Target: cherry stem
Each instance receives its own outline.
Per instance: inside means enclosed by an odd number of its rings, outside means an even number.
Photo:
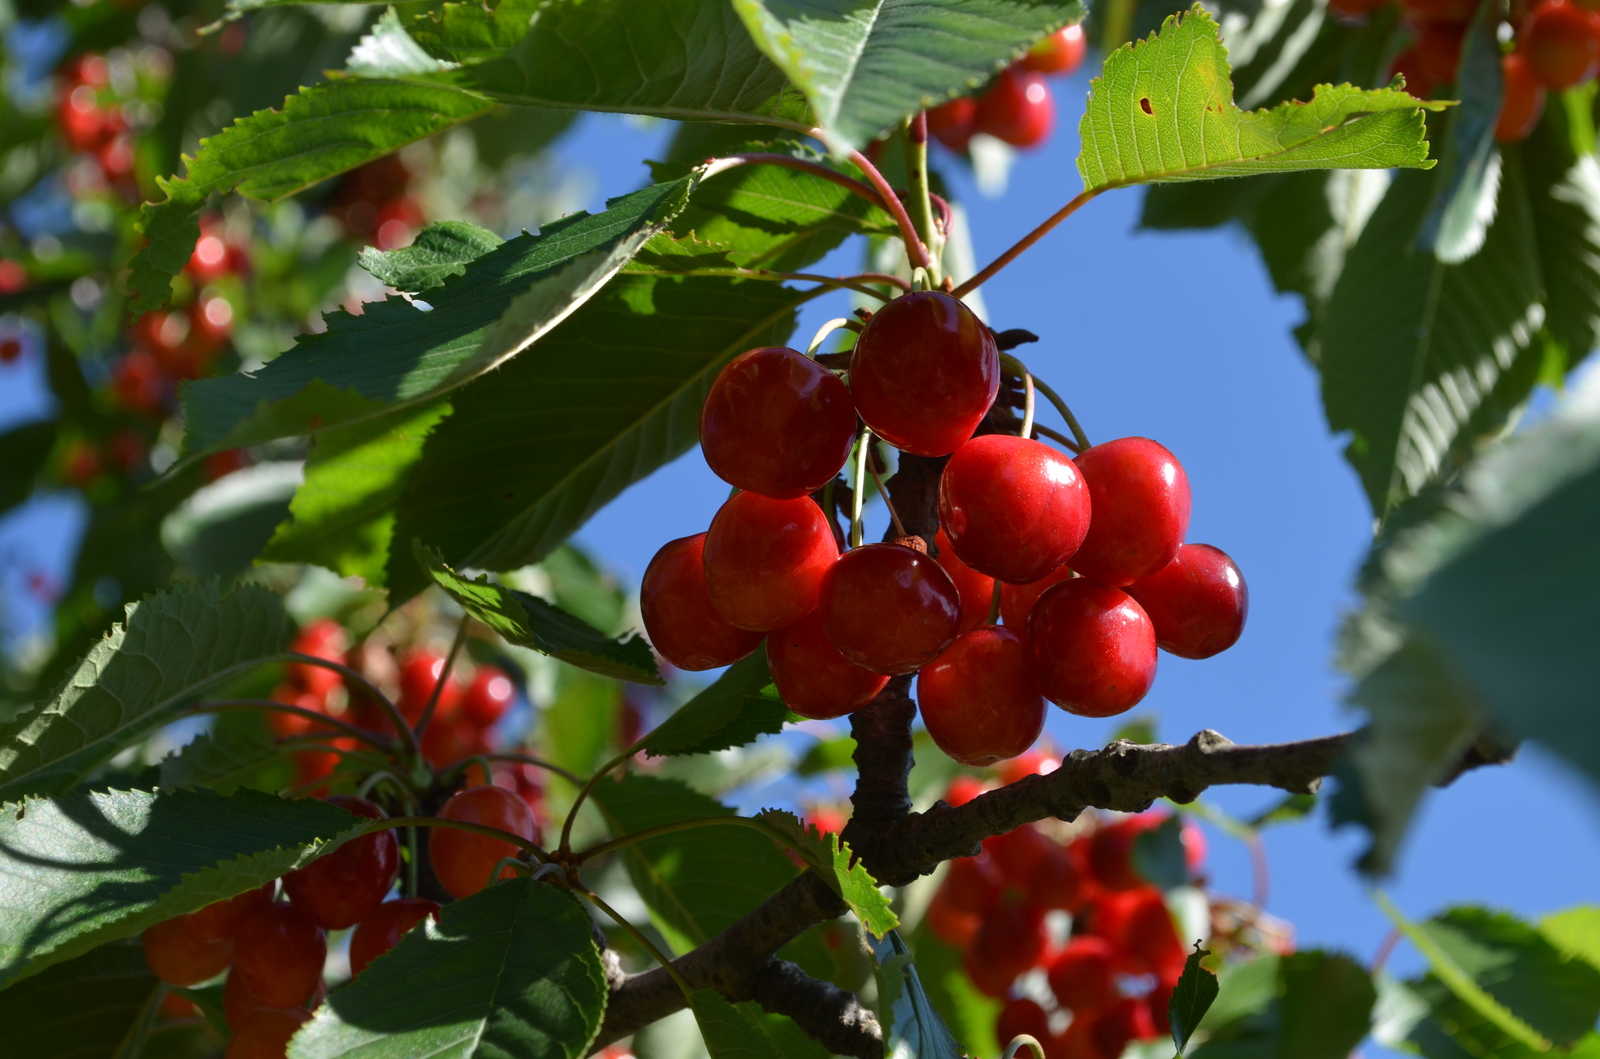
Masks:
[[[930,268],[930,262],[926,248],[922,243],[902,201],[874,164],[861,151],[851,151],[847,157],[866,177],[881,199],[880,205],[893,217],[899,229],[906,248],[909,262],[914,267]],[[812,129],[810,135],[822,142],[827,143],[825,134],[819,129]]]
[[[1045,396],[1062,416],[1072,431],[1077,443],[1077,452],[1092,447],[1080,424],[1070,408],[1055,390],[1042,380],[1035,377],[1032,381],[1037,390]],[[1003,367],[1008,371],[1020,377],[1028,377],[1032,375],[1019,359],[1008,353],[1000,353],[1000,360]]]
[[[685,1000],[692,1003],[693,989],[667,956],[637,927],[622,916],[589,889],[579,886],[573,886],[574,891],[581,894],[629,933],[645,948],[673,980],[683,993]]]
[[[415,736],[419,743],[436,711],[443,689],[451,676],[453,665],[465,641],[471,617],[464,612],[450,649],[445,659],[439,676],[415,728]]]
[[[1026,439],[1031,437],[1034,425],[1035,411],[1035,383],[1032,374],[1024,370],[1023,376],[1024,390],[1024,413],[1019,433],[1022,438]]]
[[[524,754],[508,752],[492,752],[480,756],[489,761],[505,761],[526,764],[541,768],[565,779],[575,787],[581,788],[585,781],[566,769],[545,760]]]
[[[1074,440],[1043,424],[1035,423],[1033,429],[1035,434],[1051,438],[1074,453],[1079,453],[1084,450]]]
[[[850,542],[852,548],[862,547],[864,536],[862,517],[867,459],[867,448],[872,436],[871,428],[865,428],[858,441],[857,450],[857,462],[852,503],[852,513]]]
[[[1027,1047],[1033,1054],[1034,1059],[1045,1059],[1045,1053],[1039,1041],[1031,1035],[1025,1034],[1019,1034],[1011,1040],[1004,1051],[1002,1059],[1013,1059],[1022,1048]]]
[[[989,611],[986,624],[991,625],[998,624],[1002,600],[1002,582],[998,579],[994,579]]]
[[[867,466],[874,483],[888,510],[896,535],[903,538],[908,535],[903,524],[875,467],[874,468],[868,459]]]
[[[419,816],[402,816],[374,821],[364,829],[363,834],[369,834],[382,830],[403,827],[440,827],[464,831],[501,840],[516,846],[535,857],[541,864],[550,862],[551,855],[535,843],[514,833],[485,825],[439,817]]]
[[[814,358],[818,349],[829,334],[841,329],[847,329],[859,332],[862,326],[859,322],[849,318],[842,317],[829,320],[820,327],[811,340],[806,351],[807,357]]]
[[[197,714],[267,710],[295,715],[311,720],[318,724],[329,726],[367,743],[385,754],[393,754],[393,744],[379,735],[316,711],[267,699],[238,699],[201,702],[188,712]]]
[[[976,289],[1041,239],[1106,188],[1092,190],[1085,190],[973,276],[955,287],[951,293],[953,297],[960,298]]]
[[[599,781],[615,769],[625,764],[641,747],[648,735],[607,763],[582,785],[564,822],[560,839],[559,850],[564,853],[570,851],[570,835],[577,815],[582,805]]]
[[[909,197],[913,211],[912,219],[919,239],[929,248],[927,268],[930,280],[930,290],[939,287],[942,282],[939,265],[942,240],[934,222],[927,162],[927,128],[925,112],[919,110],[913,117],[907,119],[903,132],[903,144],[906,167],[909,175]]]
[[[420,747],[408,724],[399,710],[365,675],[347,665],[319,657],[293,652],[285,652],[262,660],[264,662],[294,662],[313,665],[339,673],[347,684],[353,683],[373,698],[387,714],[390,721],[400,734],[408,752],[414,757],[420,756]]]
[[[417,803],[414,796],[408,786],[398,776],[386,770],[377,770],[365,777],[357,787],[357,795],[365,799],[377,785],[385,781],[390,781],[399,792],[407,810],[414,813],[417,809]]]

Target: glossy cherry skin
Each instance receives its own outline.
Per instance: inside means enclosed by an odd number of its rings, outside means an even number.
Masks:
[[[975,570],[962,561],[951,546],[945,530],[941,527],[936,531],[937,561],[950,577],[958,592],[961,612],[960,632],[964,633],[989,623],[988,613],[991,607],[995,583],[994,579]]]
[[[243,917],[235,931],[234,968],[251,992],[272,1007],[293,1008],[306,1002],[321,981],[327,950],[325,933],[288,903],[275,903]]]
[[[889,678],[856,665],[844,657],[826,636],[819,613],[814,611],[795,624],[767,635],[766,647],[769,670],[784,703],[797,714],[812,719],[828,719],[843,716],[866,704],[887,685]]]
[[[868,320],[853,351],[849,376],[851,392],[861,417],[874,432],[897,448],[923,456],[946,456],[968,440],[996,397],[999,381],[998,350],[990,332],[965,304],[942,292],[928,291],[905,294],[886,304]]]
[[[351,936],[349,955],[352,977],[360,975],[371,962],[394,947],[406,933],[425,919],[439,912],[441,906],[430,900],[419,898],[400,898],[381,905],[358,925]]]
[[[1548,89],[1559,91],[1593,79],[1600,70],[1600,16],[1564,0],[1542,0],[1523,21],[1517,32],[1519,50],[1525,55],[1529,68],[1536,80]]]
[[[912,673],[937,657],[956,636],[960,622],[960,597],[951,579],[934,559],[898,544],[874,544],[850,550],[833,564],[823,580],[817,610],[828,638],[846,659],[873,672],[890,675]]]
[[[1053,99],[1045,80],[1040,74],[1014,66],[1003,71],[979,99],[974,122],[976,130],[986,133],[1014,146],[1025,148],[1039,145],[1047,139],[1054,123],[1055,111]]]
[[[1049,588],[1062,581],[1070,580],[1077,575],[1068,567],[1063,565],[1037,581],[1026,584],[1003,584],[1001,590],[1001,616],[1004,624],[1021,634],[1026,630],[1027,621],[1039,597]]]
[[[511,679],[503,670],[493,666],[480,666],[477,671],[462,700],[461,716],[479,728],[493,726],[505,713],[515,699],[516,689]]]
[[[965,152],[974,130],[974,121],[977,107],[976,101],[969,97],[963,96],[926,110],[928,132],[945,146],[956,152]]]
[[[504,840],[443,827],[434,827],[429,837],[429,856],[435,875],[447,891],[457,898],[464,898],[487,887],[495,864],[505,858],[519,855],[520,848]],[[536,823],[526,803],[511,791],[495,786],[479,786],[465,789],[453,795],[438,814],[442,818],[486,825],[532,840],[536,837]],[[498,877],[510,877],[509,865]]]
[[[1090,493],[1073,460],[1041,442],[1009,435],[991,434],[970,439],[951,456],[940,477],[938,504],[941,525],[957,556],[973,569],[1004,582],[1022,584],[1038,581],[1068,561],[1083,541],[1091,523]]]
[[[1126,592],[1140,604],[1153,624],[1158,646],[1177,656],[1196,660],[1211,657],[1232,646],[1240,638],[1248,613],[1248,588],[1236,564],[1221,550],[1205,544],[1185,544],[1170,564],[1126,587]]]
[[[1496,141],[1503,143],[1517,142],[1527,138],[1537,126],[1541,117],[1545,101],[1545,89],[1538,81],[1529,66],[1525,55],[1520,52],[1512,52],[1502,56],[1503,99],[1495,130]]]
[[[748,491],[739,493],[724,503],[711,523],[702,551],[709,598],[716,612],[729,623],[743,630],[766,632],[792,625],[816,607],[823,579],[839,556],[838,546],[821,508],[808,497],[777,501]]]
[[[1070,75],[1082,66],[1087,50],[1087,39],[1081,25],[1071,25],[1062,29],[1033,45],[1020,61],[1020,65],[1029,70],[1042,74]]]
[[[329,931],[353,926],[377,909],[392,886],[400,865],[398,843],[393,830],[383,830],[351,840],[302,868],[292,871],[283,878],[284,891],[290,902],[310,922]],[[386,814],[377,805],[358,797],[338,795],[325,800],[356,816],[376,820],[387,819]]]
[[[923,667],[918,677],[917,698],[923,722],[937,746],[957,762],[980,767],[1024,753],[1042,732],[1046,709],[1045,700],[1033,683],[1026,645],[1013,631],[994,624],[959,635],[941,655]]]
[[[670,541],[659,550],[647,568],[641,585],[640,604],[645,630],[654,649],[671,664],[682,670],[699,671],[728,665],[752,652],[762,642],[760,633],[737,628],[724,620],[711,603],[703,561],[703,550],[707,534],[703,533]]]
[[[995,1030],[997,1039],[1003,1046],[1019,1035],[1032,1036],[1042,1044],[1050,1039],[1049,1016],[1036,1001],[1026,998],[1018,998],[1008,1002],[997,1017]]]
[[[225,1016],[230,1027],[241,1027],[256,1011],[270,1007],[250,990],[237,970],[229,972],[225,981],[222,1002]],[[302,1006],[305,1010],[314,1010],[326,995],[326,981],[319,981],[317,988]]]
[[[849,389],[836,374],[797,351],[786,347],[763,347],[740,354],[719,373],[706,398],[700,421],[701,449],[711,470],[732,486],[777,499],[804,497],[828,484],[845,464],[856,436],[856,412]]]
[[[307,624],[289,647],[291,651],[343,664],[345,660],[346,639],[344,631],[338,622],[328,619],[318,619]],[[338,672],[332,669],[307,663],[290,663],[287,668],[290,679],[301,688],[324,697],[342,678]]]
[[[1082,577],[1055,585],[1040,597],[1029,619],[1028,635],[1034,678],[1041,692],[1058,706],[1080,716],[1105,717],[1123,713],[1141,701],[1154,681],[1157,663],[1155,634],[1149,618],[1132,598],[1120,590],[1105,587]]]
[[[1415,29],[1417,57],[1432,79],[1440,83],[1453,83],[1456,79],[1467,29],[1466,24],[1446,22],[1416,21]]]
[[[1120,998],[1114,976],[1117,970],[1110,944],[1104,939],[1090,935],[1078,935],[1071,938],[1047,969],[1048,982],[1059,1004],[1077,1013],[1094,1013],[1108,1008]]]
[[[142,945],[147,964],[157,977],[170,984],[180,986],[192,986],[214,977],[227,968],[233,959],[234,944],[230,938],[207,938],[196,932],[190,916],[182,915],[151,926],[143,932]]]
[[[201,937],[213,940],[232,937],[238,922],[243,916],[256,909],[272,903],[276,883],[269,882],[257,888],[249,890],[230,899],[214,903],[186,916],[192,930]]]
[[[430,650],[421,649],[408,652],[400,663],[400,694],[397,704],[405,718],[414,725],[420,719],[444,670],[445,656]],[[459,709],[462,690],[453,670],[439,693],[434,715],[437,719],[454,717]]]
[[[1192,506],[1188,478],[1174,456],[1160,444],[1145,438],[1126,437],[1092,447],[1075,458],[1092,498],[1089,530],[1070,564],[1079,574],[1111,587],[1125,586],[1168,564],[1176,554],[1186,534]]]
[[[290,1038],[312,1017],[305,1009],[288,1009],[262,1008],[254,1013],[232,1032],[223,1059],[285,1059]]]
[[[1013,981],[1038,963],[1048,943],[1042,912],[1025,904],[1013,904],[1000,907],[986,917],[972,945],[964,955],[963,964],[978,990],[990,996],[1003,996]]]

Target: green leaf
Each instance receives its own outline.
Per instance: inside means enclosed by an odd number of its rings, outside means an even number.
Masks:
[[[555,696],[541,712],[539,736],[536,743],[542,755],[575,775],[592,774],[604,761],[615,755],[622,717],[623,689],[619,682],[563,665],[557,669]]]
[[[898,997],[892,1005],[892,1023],[884,1038],[885,1055],[903,1056],[907,1059],[959,1059],[962,1055],[961,1049],[924,989],[915,964],[910,961],[910,952],[897,931],[892,930],[871,945],[879,966],[897,963],[905,978]]]
[[[1600,344],[1600,163],[1592,153],[1574,153],[1561,110],[1553,100],[1544,120],[1531,137],[1519,147],[1525,165],[1546,298],[1545,330],[1564,347],[1568,370]]]
[[[778,284],[621,275],[558,329],[494,375],[454,396],[455,413],[431,434],[400,503],[395,540],[425,539],[456,566],[508,571],[542,559],[618,493],[697,444],[700,407],[713,379],[728,359],[755,345],[781,345],[793,331],[795,306],[805,296]],[[391,549],[387,580],[396,599],[420,589],[423,577],[410,558]]]
[[[1442,263],[1457,264],[1472,256],[1482,247],[1485,235],[1494,218],[1500,174],[1500,158],[1495,145],[1494,130],[1504,96],[1500,46],[1495,33],[1500,20],[1499,0],[1482,0],[1467,30],[1454,86],[1462,104],[1450,113],[1449,129],[1440,172],[1439,193],[1418,237],[1419,248],[1433,252]]]
[[[605,632],[616,632],[627,625],[626,596],[614,577],[602,569],[586,552],[568,544],[555,550],[541,562],[540,568],[549,580],[554,602],[563,609]]]
[[[434,57],[468,65],[500,57],[528,33],[539,5],[531,0],[503,0],[492,7],[477,3],[442,3],[436,10],[419,13],[408,26],[412,38]]]
[[[684,273],[706,269],[729,269],[739,267],[728,256],[729,244],[703,241],[691,231],[689,236],[680,239],[668,231],[653,237],[625,268],[624,272],[650,272],[657,271]]]
[[[180,584],[167,591],[128,606],[125,621],[94,647],[54,697],[0,727],[0,798],[67,790],[127,746],[154,732],[205,691],[282,650],[290,631],[279,597],[257,586],[244,586],[223,597],[216,585]]]
[[[202,733],[191,742],[162,760],[159,765],[160,787],[167,792],[186,787],[206,787],[227,795],[248,784],[248,780],[262,768],[283,756],[283,752],[263,730],[252,728]]]
[[[694,992],[690,999],[691,1008],[711,1059],[784,1059],[763,1027],[746,1013],[733,1005],[713,990],[706,989]]]
[[[898,919],[889,902],[865,867],[855,860],[850,847],[835,833],[821,834],[815,826],[803,824],[794,814],[782,810],[764,809],[756,817],[786,839],[788,843],[825,882],[843,898],[873,937],[880,938],[898,926]]]
[[[1280,802],[1247,821],[1247,825],[1253,829],[1260,829],[1270,825],[1282,822],[1294,822],[1302,820],[1313,813],[1319,803],[1316,794],[1291,794],[1285,796]]]
[[[916,954],[918,977],[933,1009],[942,1014],[962,1053],[969,1056],[1000,1055],[1003,1044],[995,1039],[995,1024],[1003,1005],[1000,1001],[978,991],[963,967],[961,951],[940,941],[929,932],[925,918],[910,942]]]
[[[1135,840],[1130,858],[1136,871],[1147,881],[1165,890],[1189,884],[1189,875],[1185,851],[1182,839],[1182,824],[1178,817],[1172,816],[1161,823],[1157,828],[1140,833]]]
[[[1084,17],[1085,9],[1077,0],[989,0],[961,3],[905,0],[734,0],[734,6],[756,44],[805,95],[820,127],[840,154],[861,147],[912,113],[980,87],[1038,39]]]
[[[184,388],[184,404],[191,448],[227,448],[315,430],[427,402],[498,367],[551,330],[601,288],[648,239],[662,229],[681,208],[694,183],[693,175],[611,200],[602,214],[578,213],[545,226],[540,234],[513,238],[471,262],[428,295],[426,313],[399,296],[366,306],[360,317],[339,310],[325,315],[326,332],[300,337],[295,347],[255,372],[203,380]],[[308,400],[314,384],[339,394],[335,402]]]
[[[1343,954],[1308,950],[1281,957],[1267,956],[1224,968],[1215,1001],[1201,1022],[1190,1059],[1236,1059],[1245,1055],[1265,1059],[1344,1059],[1369,1032],[1376,993],[1371,977],[1358,962]]]
[[[1182,1053],[1196,1029],[1217,998],[1219,987],[1217,976],[1201,966],[1201,959],[1211,953],[1197,947],[1188,956],[1182,973],[1172,992],[1168,1009],[1170,1030],[1178,1055]]]
[[[345,73],[366,78],[402,78],[440,73],[450,69],[450,65],[435,59],[408,34],[397,12],[391,7],[386,9],[369,31],[353,48],[346,63]]]
[[[187,575],[194,578],[231,580],[248,569],[286,516],[303,474],[300,464],[287,461],[271,461],[252,465],[197,490],[160,523],[160,542]]]
[[[520,878],[498,883],[467,898],[445,906],[437,918],[404,935],[396,947],[373,962],[353,983],[332,993],[294,1039],[288,1054],[294,1059],[407,1059],[418,1055],[524,1059],[582,1059],[599,1028],[607,1000],[607,986],[588,913],[570,893],[541,882]]]
[[[1585,961],[1593,967],[1600,968],[1600,906],[1584,905],[1545,916],[1539,923],[1539,932],[1565,956]]]
[[[226,797],[204,789],[167,793],[115,791],[19,801],[0,806],[0,905],[9,911],[0,920],[0,986],[162,921],[260,886],[311,860],[324,845],[352,836],[363,825],[344,810],[321,801],[281,799],[260,791],[242,790]]]
[[[772,839],[745,827],[711,826],[682,831],[635,843],[618,852],[652,919],[675,953],[684,954],[728,927],[795,878],[796,869]],[[604,781],[595,787],[591,799],[600,808],[613,835],[618,837],[661,825],[708,817],[736,815],[733,810],[674,781],[631,775],[618,782]]]
[[[491,583],[485,574],[472,581],[454,572],[435,553],[413,540],[413,556],[434,581],[472,615],[512,644],[537,650],[579,668],[624,681],[649,684],[664,684],[649,647],[637,634],[620,641],[607,636],[576,617],[532,595]]]
[[[693,697],[644,738],[641,749],[649,756],[671,756],[707,753],[747,744],[766,734],[780,732],[789,712],[776,695],[765,694],[771,683],[764,649],[758,649],[728,668],[709,686]]]
[[[0,514],[5,512],[26,500],[33,491],[35,479],[55,444],[57,428],[55,422],[43,421],[19,426],[0,434],[0,481]]]
[[[855,767],[853,756],[857,744],[853,738],[845,736],[832,739],[822,740],[813,745],[800,760],[795,770],[798,776],[811,776],[830,771],[850,770]]]
[[[1152,181],[1199,179],[1312,169],[1431,167],[1421,110],[1442,108],[1444,104],[1423,102],[1398,89],[1364,90],[1348,85],[1319,85],[1310,103],[1287,102],[1268,110],[1243,112],[1233,104],[1226,50],[1210,15],[1197,5],[1186,16],[1170,15],[1156,36],[1123,47],[1107,58],[1102,76],[1092,82],[1088,107],[1079,127],[1083,143],[1078,165],[1088,191]]]
[[[186,159],[185,177],[157,180],[167,199],[143,206],[141,226],[149,244],[134,257],[129,283],[136,295],[129,309],[135,313],[159,308],[170,296],[170,281],[188,261],[198,237],[198,214],[210,194],[233,190],[254,200],[275,201],[487,111],[493,104],[479,94],[439,81],[344,78],[309,87],[285,100],[282,110],[263,110],[238,120],[217,135],[201,140],[198,154]]]
[[[8,1054],[31,1059],[112,1059],[156,1002],[160,983],[148,968],[138,941],[105,944],[76,958],[51,967],[25,981],[0,992],[0,1024],[5,1025]]]
[[[421,293],[442,285],[450,276],[465,275],[467,265],[500,246],[504,241],[496,234],[467,221],[448,221],[424,227],[410,246],[388,251],[367,247],[360,252],[359,261],[363,268],[382,282],[401,291]]]

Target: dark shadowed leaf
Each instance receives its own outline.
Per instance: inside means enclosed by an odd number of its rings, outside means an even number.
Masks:
[[[1168,1007],[1170,1030],[1177,1052],[1181,1055],[1189,1040],[1217,997],[1219,989],[1217,976],[1201,966],[1201,959],[1210,952],[1197,948],[1187,956],[1183,971],[1172,992]]]
[[[35,422],[16,427],[0,434],[0,514],[25,501],[33,490],[35,480],[55,442],[57,426],[52,422]]]
[[[899,925],[889,901],[865,867],[855,860],[849,846],[835,833],[821,834],[815,825],[803,824],[794,814],[781,810],[765,809],[756,817],[786,839],[791,848],[798,847],[798,853],[818,875],[840,894],[873,937],[880,938]]]
[[[1368,1034],[1377,993],[1368,970],[1349,955],[1312,950],[1284,955],[1279,966],[1282,986],[1282,1030],[1278,1054],[1285,1058],[1338,1059],[1351,1053]]]
[[[763,735],[780,732],[789,712],[777,696],[764,693],[771,685],[764,648],[758,650],[731,666],[710,685],[689,700],[644,739],[642,749],[650,756],[670,756],[707,753],[749,743]]]
[[[1545,330],[1564,348],[1563,369],[1571,369],[1600,343],[1600,163],[1591,152],[1575,150],[1564,107],[1550,106],[1535,133],[1518,148],[1527,173],[1532,211],[1546,293]]]
[[[33,1059],[113,1059],[155,1002],[160,983],[148,968],[138,941],[130,940],[103,945],[76,958],[51,967],[0,992],[0,1025],[4,1025],[7,1054]]]
[[[1158,827],[1141,833],[1136,837],[1132,853],[1132,862],[1137,872],[1147,881],[1165,890],[1186,885],[1190,880],[1182,837],[1182,824],[1178,817],[1173,816],[1162,822]]]
[[[185,787],[207,787],[224,794],[232,793],[268,764],[282,757],[284,753],[263,730],[253,728],[240,730],[231,729],[203,733],[159,763],[160,788],[167,791]]]
[[[1493,134],[1504,96],[1500,46],[1495,33],[1501,19],[1498,0],[1483,0],[1467,30],[1454,87],[1461,104],[1450,112],[1448,133],[1439,178],[1439,192],[1418,237],[1420,248],[1431,251],[1444,263],[1460,263],[1481,249],[1486,233],[1495,216],[1500,175],[1500,160]]]
[[[785,1059],[765,1030],[757,1021],[712,990],[699,990],[691,996],[691,1007],[711,1059]]]

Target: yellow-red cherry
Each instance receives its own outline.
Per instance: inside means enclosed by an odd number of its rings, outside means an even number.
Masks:
[[[233,959],[234,943],[229,937],[208,938],[196,931],[191,916],[181,915],[146,928],[142,938],[142,945],[147,964],[157,977],[172,985],[188,987],[213,978],[227,968]]]
[[[729,485],[779,499],[804,497],[830,482],[847,461],[856,433],[856,413],[849,389],[836,374],[792,348],[764,347],[742,353],[719,372],[703,405],[700,426],[701,449],[710,468]]]
[[[959,635],[942,654],[922,668],[918,676],[917,699],[923,723],[937,746],[953,759],[966,765],[982,767],[1024,753],[1042,732],[1046,710],[1045,701],[1033,681],[1026,645],[1013,631],[993,624]]]
[[[1600,70],[1600,16],[1566,0],[1542,0],[1523,20],[1517,32],[1518,48],[1527,59],[1529,69],[1539,83],[1551,90],[1563,90],[1593,79]]]
[[[955,552],[944,530],[941,526],[936,532],[937,561],[950,577],[958,592],[961,612],[960,632],[964,633],[989,623],[988,615],[992,605],[995,579],[970,568]]]
[[[936,658],[957,635],[961,616],[960,596],[950,578],[935,560],[900,544],[872,544],[851,550],[834,562],[823,581],[817,607],[826,636],[847,660],[874,672],[891,675],[910,673]]]
[[[480,891],[489,885],[495,864],[506,858],[517,856],[522,850],[510,842],[492,837],[444,827],[430,828],[429,857],[436,877],[450,895],[459,899]],[[533,841],[537,833],[537,824],[527,804],[513,792],[497,786],[478,786],[464,789],[452,796],[438,814],[441,818],[490,826]],[[508,865],[498,876],[505,879],[513,873]]]
[[[1127,593],[1140,603],[1153,625],[1158,646],[1182,658],[1199,659],[1211,657],[1232,646],[1240,638],[1248,613],[1248,588],[1238,567],[1226,553],[1208,544],[1185,544],[1170,564],[1126,587]]]
[[[441,907],[435,902],[421,898],[399,898],[381,905],[359,924],[351,935],[349,954],[352,977],[360,975],[371,962],[394,947],[405,934],[425,919],[438,913]]]
[[[743,490],[724,503],[713,520],[704,542],[703,561],[710,600],[717,613],[730,624],[745,630],[767,632],[793,624],[816,607],[821,582],[838,556],[838,546],[821,508],[809,496],[781,501]]]
[[[223,1059],[284,1059],[290,1041],[299,1028],[311,1019],[310,1013],[303,1009],[286,1009],[262,1008],[254,1013],[232,1032]]]
[[[1074,459],[1091,493],[1091,516],[1087,534],[1071,561],[1071,567],[1083,576],[1112,587],[1122,587],[1166,565],[1175,557],[1187,531],[1191,508],[1191,494],[1187,476],[1174,455],[1154,440],[1127,436],[1089,448]]]
[[[288,903],[273,903],[242,918],[234,933],[234,968],[250,991],[272,1008],[293,1008],[304,1004],[320,984],[327,950],[325,933]]]
[[[818,612],[814,611],[795,624],[768,634],[766,646],[769,671],[784,703],[797,714],[812,719],[830,719],[845,715],[866,704],[887,685],[889,678],[856,665],[844,657],[827,637]]]
[[[957,556],[976,571],[1012,584],[1034,583],[1062,565],[1078,550],[1091,524],[1090,493],[1076,465],[1068,456],[1038,441],[1010,435],[991,434],[972,438],[952,454],[941,475],[937,499],[941,525]]]
[[[850,390],[862,419],[882,438],[902,450],[925,456],[946,456],[968,440],[994,401],[999,385],[998,349],[989,330],[964,303],[942,292],[926,291],[903,295],[886,304],[868,320],[853,351],[849,375]]]
[[[707,534],[702,533],[669,541],[655,555],[646,570],[640,589],[640,606],[646,633],[654,649],[671,664],[682,670],[699,671],[728,665],[752,652],[761,643],[761,634],[738,628],[726,621],[712,605],[702,555]]]
[[[1037,686],[1047,698],[1070,713],[1092,717],[1114,716],[1132,708],[1144,697],[1153,682],[1157,665],[1156,640],[1150,620],[1138,603],[1125,593],[1081,577],[1056,584],[1040,597],[1029,618],[1027,637]]]
[[[390,890],[398,872],[400,862],[398,844],[394,830],[382,830],[350,840],[307,865],[283,877],[284,891],[291,904],[311,923],[328,930],[343,929],[355,925],[376,909]],[[376,820],[387,819],[387,814],[374,803],[360,797],[337,795],[325,800],[358,817]],[[445,722],[436,720],[432,723],[444,727]]]
[[[1038,73],[1068,76],[1081,67],[1086,56],[1087,40],[1082,25],[1070,25],[1034,44],[1019,62],[1021,66]]]

